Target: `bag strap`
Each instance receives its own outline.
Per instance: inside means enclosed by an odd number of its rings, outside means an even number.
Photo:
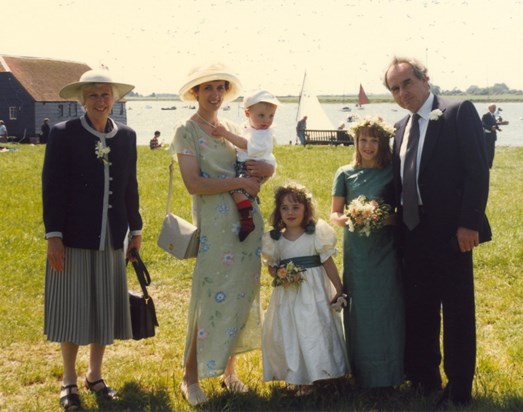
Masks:
[[[130,253],[136,259],[132,263],[142,290],[144,298],[148,301],[149,297],[146,286],[149,286],[151,282],[151,278],[149,273],[137,250],[133,248]]]
[[[169,182],[167,199],[166,214],[167,215],[169,215],[170,211],[171,200],[172,192],[173,171],[174,165],[174,160],[171,160],[171,162],[169,166]]]

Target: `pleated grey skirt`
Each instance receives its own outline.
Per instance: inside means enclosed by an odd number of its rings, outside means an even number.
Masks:
[[[115,250],[110,245],[109,236],[107,236],[105,251],[69,248],[65,247],[65,270],[61,273],[54,271],[48,263],[46,268],[45,291],[45,307],[44,332],[50,342],[68,342],[80,345],[95,343],[105,345],[112,344],[115,339],[128,339],[132,338],[125,259],[123,249]]]

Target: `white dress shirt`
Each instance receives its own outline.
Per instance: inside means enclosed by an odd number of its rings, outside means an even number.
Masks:
[[[434,95],[430,93],[426,101],[417,112],[420,117],[419,122],[420,137],[417,150],[416,167],[416,183],[418,195],[418,201],[421,206],[423,203],[419,191],[418,181],[421,157],[429,120],[429,115],[432,109],[434,99]],[[410,132],[412,118],[413,112],[406,126],[405,132],[402,144],[399,152],[401,165],[400,170],[402,181],[403,179],[403,174],[405,158]]]

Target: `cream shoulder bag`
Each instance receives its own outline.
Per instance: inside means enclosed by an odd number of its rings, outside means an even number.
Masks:
[[[169,168],[169,187],[167,201],[166,213],[158,239],[158,246],[179,259],[186,259],[196,257],[198,252],[199,244],[199,230],[196,226],[182,218],[170,212],[170,208],[172,192],[172,185],[174,161],[171,161]]]

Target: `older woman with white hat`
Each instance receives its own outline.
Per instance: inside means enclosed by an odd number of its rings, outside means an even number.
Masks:
[[[180,389],[187,401],[194,406],[204,403],[208,400],[199,383],[199,379],[222,375],[222,386],[232,392],[245,392],[249,389],[236,375],[234,366],[235,354],[260,348],[260,314],[259,293],[261,264],[260,255],[263,220],[257,205],[252,209],[255,229],[243,243],[239,239],[239,217],[233,199],[229,194],[230,190],[243,189],[255,198],[261,188],[257,177],[239,178],[235,176],[236,151],[234,146],[224,138],[212,136],[212,132],[220,123],[233,133],[240,134],[239,126],[217,116],[222,103],[232,101],[239,95],[241,86],[237,77],[227,68],[219,63],[192,70],[179,93],[183,101],[198,102],[198,108],[193,116],[177,128],[171,149],[180,169],[182,178],[188,191],[193,197],[193,217],[200,229],[200,245],[193,276],[184,359],[184,375]],[[264,162],[249,161],[250,176],[264,177],[271,176],[274,171],[274,167]]]
[[[135,131],[109,118],[113,104],[133,89],[132,85],[115,82],[107,70],[90,70],[82,75],[79,81],[65,86],[60,92],[61,98],[78,100],[84,107],[86,113],[79,118],[57,124],[51,129],[47,144],[42,176],[43,214],[47,243],[47,261],[45,285],[45,320],[44,331],[49,341],[60,342],[64,369],[60,398],[60,405],[67,411],[82,408],[77,385],[76,359],[80,345],[90,345],[89,366],[84,378],[84,385],[88,390],[110,399],[117,397],[116,391],[106,385],[102,377],[102,364],[105,348],[116,339],[128,339],[132,337],[126,276],[124,244],[128,232],[130,237],[128,251],[140,248],[142,221],[139,211],[139,198],[136,171],[137,154]]]

